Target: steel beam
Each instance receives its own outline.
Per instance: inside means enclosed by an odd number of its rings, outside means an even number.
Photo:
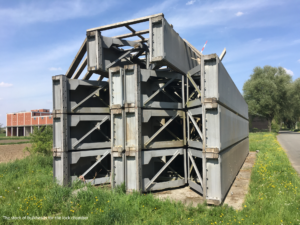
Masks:
[[[85,38],[85,39],[74,59],[69,68],[67,72],[66,71],[66,76],[67,78],[71,78],[75,71],[81,61],[87,50],[86,46],[87,38]]]

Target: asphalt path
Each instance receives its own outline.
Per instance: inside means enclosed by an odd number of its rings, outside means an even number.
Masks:
[[[277,134],[277,139],[281,145],[285,150],[286,151],[290,161],[293,166],[300,176],[300,133],[293,132],[289,131],[280,131],[278,135]]]

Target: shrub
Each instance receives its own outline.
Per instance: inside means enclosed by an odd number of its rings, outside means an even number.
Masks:
[[[272,122],[271,127],[272,131],[278,133],[280,129],[280,125],[275,122]]]
[[[51,126],[47,126],[45,127],[41,127],[39,130],[36,126],[34,129],[33,133],[31,134],[30,135],[30,143],[32,144],[31,148],[26,147],[24,151],[28,151],[32,154],[36,154],[40,153],[44,155],[50,155],[53,144],[53,133],[52,128]]]

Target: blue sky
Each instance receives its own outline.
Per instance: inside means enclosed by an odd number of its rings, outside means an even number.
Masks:
[[[200,50],[208,39],[204,54],[216,53],[220,55],[225,46],[228,52],[223,60],[224,65],[241,92],[244,83],[250,76],[254,67],[267,65],[284,67],[296,79],[300,77],[300,12],[300,2],[296,0],[253,0],[249,1],[235,0],[230,1],[198,0],[133,1],[125,0],[121,1],[111,0],[95,1],[91,0],[87,1],[74,0],[70,1],[44,1],[40,0],[32,1],[0,1],[0,123],[6,124],[6,113],[43,108],[52,109],[52,86],[51,76],[65,73],[77,52],[86,35],[86,29],[163,12],[169,23],[173,24],[177,32]],[[125,30],[107,33],[112,36],[119,34],[116,32],[129,33]]]

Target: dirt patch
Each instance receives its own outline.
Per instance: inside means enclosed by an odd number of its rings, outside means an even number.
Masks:
[[[0,143],[11,143],[26,142],[30,140],[26,139],[19,139],[17,140],[0,140]]]
[[[31,147],[31,144],[16,144],[14,145],[0,145],[0,163],[8,162],[13,161],[17,159],[22,159],[31,154],[28,152],[23,152],[23,149],[26,147]]]
[[[161,200],[165,200],[168,199],[172,201],[176,201],[176,202],[180,201],[184,204],[187,205],[191,205],[194,207],[195,207],[199,204],[203,204],[204,202],[204,198],[199,194],[188,187],[186,186],[187,187],[179,188],[165,191],[155,192],[151,194],[155,195],[153,196]]]

